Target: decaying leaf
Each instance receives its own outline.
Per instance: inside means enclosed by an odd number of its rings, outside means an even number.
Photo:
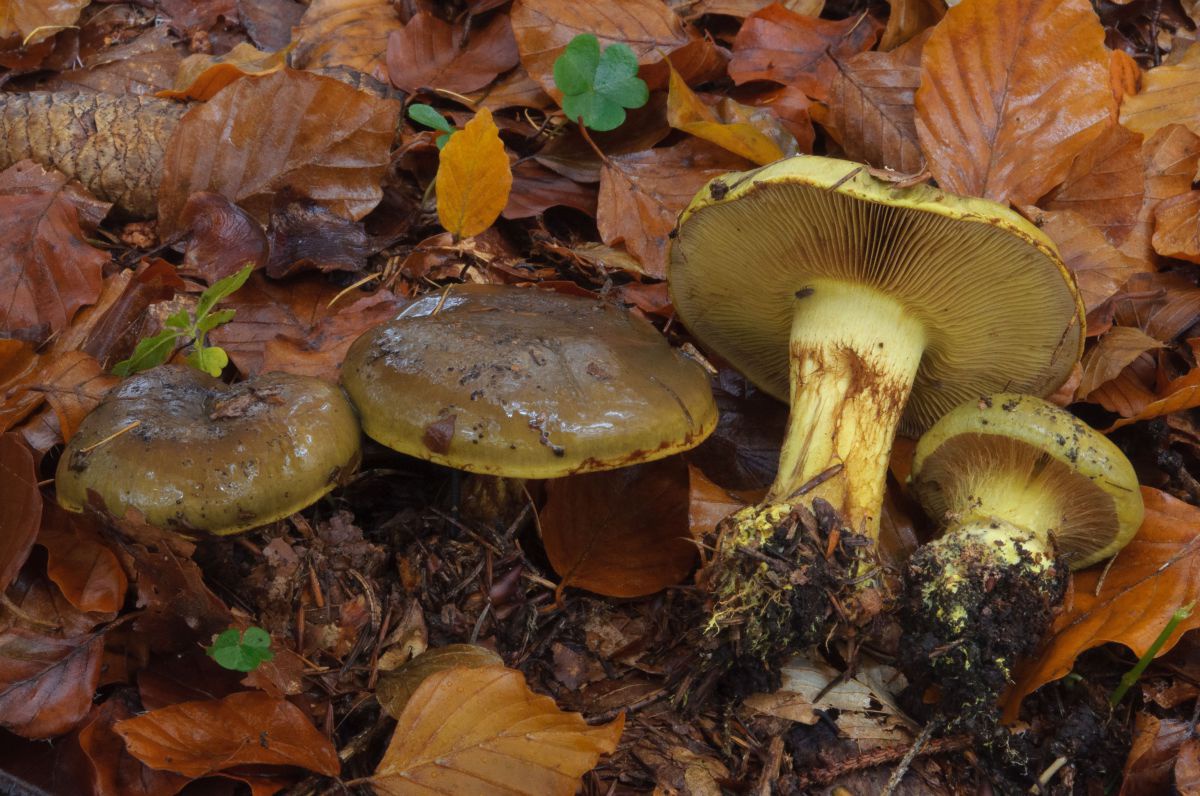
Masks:
[[[0,40],[16,38],[26,46],[35,44],[67,27],[74,25],[78,19],[81,11],[91,0],[6,0],[0,7]]]
[[[7,433],[0,435],[0,506],[5,507],[0,513],[0,593],[6,590],[22,567],[37,536],[41,525],[42,497],[37,485],[37,477],[32,454],[16,434]]]
[[[1118,555],[1107,571],[1098,565],[1075,575],[1072,602],[1055,621],[1047,647],[1016,673],[1016,682],[1005,701],[1006,720],[1015,718],[1021,699],[1043,684],[1067,675],[1079,653],[1110,641],[1128,646],[1138,657],[1146,652],[1177,608],[1200,599],[1200,537],[1195,534],[1200,522],[1200,509],[1154,489],[1142,487],[1146,518],[1136,536]],[[1200,626],[1200,611],[1180,623],[1157,654],[1167,653],[1185,632]]]
[[[112,550],[101,541],[99,527],[92,516],[68,513],[55,503],[47,502],[43,508],[42,523],[37,543],[47,550],[47,577],[57,585],[65,598],[78,609],[85,612],[116,612],[122,607],[128,582],[126,575]]]
[[[471,28],[469,40],[462,25],[453,26],[425,12],[419,12],[400,30],[390,33],[387,49],[387,66],[392,84],[411,93],[424,89],[441,89],[464,93],[483,88],[499,75],[517,65],[519,58],[511,24],[506,15],[495,15],[483,25]]]
[[[338,775],[340,767],[336,751],[328,739],[316,729],[301,710],[287,701],[258,692],[239,692],[220,699],[184,702],[155,710],[116,723],[113,728],[124,739],[129,752],[151,768],[177,772],[190,777],[201,777],[240,765],[273,765],[296,766],[330,776]]]
[[[429,675],[408,701],[386,752],[371,781],[380,794],[445,793],[505,794],[526,793],[569,796],[576,792],[581,776],[595,765],[600,755],[614,750],[625,723],[623,715],[604,725],[588,726],[579,714],[561,712],[550,698],[532,693],[520,672],[500,667],[452,668]]]
[[[1076,212],[1091,225],[1100,228],[1110,243],[1117,247],[1129,236],[1145,197],[1146,175],[1141,155],[1143,137],[1120,125],[1112,125],[1081,152],[1072,163],[1061,186],[1050,194],[1042,206],[1048,210],[1062,210]]]
[[[1155,209],[1154,233],[1152,239],[1152,244],[1156,252],[1163,256],[1195,262],[1200,262],[1200,191],[1191,191],[1167,199],[1159,203]]]
[[[562,580],[562,586],[581,588],[606,596],[623,597],[643,596],[683,582],[697,562],[697,549],[689,533],[687,465],[680,457],[671,457],[659,461],[592,474],[550,480],[546,485],[547,501],[540,514],[543,544],[552,565]]]
[[[265,223],[278,193],[286,190],[294,197],[307,198],[346,218],[359,219],[373,208],[382,197],[380,183],[388,161],[399,104],[354,89],[337,80],[294,70],[283,70],[270,75],[239,79],[210,101],[193,109],[181,120],[167,150],[159,201],[159,222],[162,235],[179,230],[181,211],[192,192],[212,190],[236,202],[261,223]]]
[[[506,206],[512,183],[512,173],[507,154],[489,110],[483,107],[458,133],[451,137],[441,152],[436,182],[438,218],[443,227],[457,239],[474,236],[489,228]]]
[[[376,696],[384,710],[395,719],[401,716],[409,700],[426,678],[435,673],[453,668],[503,667],[503,660],[494,652],[484,647],[471,644],[453,644],[442,647],[429,649],[395,669],[381,673],[376,689]]]
[[[1152,236],[1154,228],[1154,217],[1158,204],[1165,200],[1189,191],[1200,159],[1200,137],[1182,125],[1169,124],[1145,140],[1142,149],[1142,157],[1145,176],[1145,190],[1142,203],[1127,238],[1120,246],[1123,252],[1139,260],[1148,269],[1156,260],[1152,245]]]
[[[1161,391],[1161,397],[1151,396],[1151,400],[1142,402],[1134,411],[1122,411],[1123,417],[1115,422],[1105,431],[1111,431],[1138,422],[1194,408],[1200,405],[1200,366],[1167,383]]]
[[[1110,298],[1135,274],[1144,269],[1139,262],[1117,249],[1105,236],[1101,230],[1094,227],[1082,216],[1070,210],[1035,212],[1031,214],[1045,233],[1055,242],[1064,261],[1074,276],[1086,309],[1089,313],[1101,306]]]
[[[918,137],[934,177],[942,187],[957,193],[1031,205],[1064,179],[1074,158],[1112,122],[1114,100],[1108,84],[1109,57],[1104,45],[1104,31],[1088,0],[965,0],[951,8],[926,42],[922,57],[922,82],[916,96],[916,122]]]

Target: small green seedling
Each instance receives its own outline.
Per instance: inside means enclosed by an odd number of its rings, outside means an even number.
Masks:
[[[407,113],[411,119],[423,125],[443,132],[434,140],[439,150],[443,149],[450,137],[457,131],[447,120],[430,105],[418,103],[409,106]]]
[[[201,294],[194,311],[182,309],[166,319],[164,329],[156,334],[140,340],[130,358],[118,362],[112,369],[114,375],[124,377],[155,367],[167,361],[183,340],[192,344],[187,358],[188,365],[218,377],[230,359],[221,347],[205,345],[205,338],[208,332],[232,319],[236,311],[229,309],[212,312],[214,306],[244,285],[253,270],[253,263],[249,263],[238,272],[215,282]]]
[[[563,94],[562,108],[568,117],[596,131],[608,131],[617,128],[626,120],[626,109],[640,108],[647,103],[649,96],[647,84],[637,76],[638,62],[635,53],[624,43],[612,43],[601,52],[597,37],[592,34],[581,34],[573,38],[552,66],[556,86]]]
[[[243,631],[231,627],[218,635],[211,646],[206,648],[206,653],[222,667],[229,670],[244,672],[253,671],[264,662],[272,660],[274,656],[270,649],[271,637],[263,628],[252,626]]]
[[[1177,609],[1167,623],[1157,638],[1140,658],[1133,668],[1123,675],[1117,687],[1110,696],[1110,705],[1115,708],[1149,665],[1172,634],[1178,625],[1190,616],[1195,606],[1195,601]]]

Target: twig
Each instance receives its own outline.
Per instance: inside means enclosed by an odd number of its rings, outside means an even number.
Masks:
[[[1034,784],[1029,788],[1029,793],[1034,794],[1041,794],[1043,790],[1051,781],[1058,772],[1069,760],[1064,756],[1060,756],[1048,767],[1042,773]]]
[[[890,776],[883,792],[883,796],[891,796],[899,786],[913,761],[931,737],[938,722],[932,721],[926,725]]]

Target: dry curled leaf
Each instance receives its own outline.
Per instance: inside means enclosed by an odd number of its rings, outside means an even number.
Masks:
[[[1004,702],[1006,719],[1015,719],[1021,699],[1043,684],[1068,675],[1079,653],[1108,642],[1124,644],[1138,657],[1145,653],[1178,608],[1200,599],[1200,536],[1195,535],[1200,523],[1200,509],[1154,489],[1142,487],[1146,518],[1136,536],[1117,556],[1109,568],[1093,567],[1075,574],[1072,602],[1054,623],[1048,643],[1036,659],[1017,671],[1015,684]],[[1157,654],[1166,654],[1185,632],[1200,626],[1200,611],[1180,623]]]
[[[795,140],[780,128],[773,116],[725,98],[714,108],[708,106],[692,91],[675,70],[671,68],[667,111],[669,123],[675,128],[710,142],[760,165],[765,165],[797,151]]]
[[[209,100],[222,89],[243,76],[268,74],[282,69],[286,63],[287,51],[262,52],[247,42],[240,42],[228,52],[218,56],[195,54],[188,57],[181,64],[172,89],[158,93],[160,97],[175,99]]]
[[[1152,243],[1154,250],[1162,256],[1194,262],[1200,262],[1200,191],[1191,191],[1167,199],[1159,203],[1155,209]]]
[[[922,57],[922,82],[916,96],[917,134],[933,175],[943,189],[1020,205],[1032,204],[1063,180],[1074,158],[1112,122],[1114,100],[1108,85],[1109,54],[1104,45],[1104,30],[1088,0],[965,0],[950,9],[926,42]]]
[[[1164,347],[1162,343],[1139,329],[1125,326],[1114,326],[1099,339],[1085,354],[1081,362],[1082,370],[1080,381],[1076,388],[1077,399],[1083,399],[1112,379],[1144,353]]]
[[[176,772],[198,778],[240,765],[269,765],[296,766],[329,776],[336,776],[341,769],[337,754],[330,740],[317,730],[301,710],[289,702],[260,692],[238,692],[221,699],[184,702],[155,710],[115,723],[114,730],[124,739],[130,754],[152,768]]]
[[[457,239],[474,236],[489,228],[506,206],[513,179],[508,157],[490,111],[483,107],[460,131],[451,137],[442,150],[436,179],[437,209],[440,224]]]
[[[1117,249],[1098,228],[1091,226],[1085,218],[1070,210],[1032,212],[1031,215],[1045,233],[1055,242],[1066,265],[1074,276],[1086,310],[1090,313],[1105,303],[1135,274],[1143,270],[1137,261]]]
[[[160,235],[179,230],[181,211],[192,192],[212,190],[236,202],[262,224],[266,222],[277,195],[286,189],[293,197],[309,199],[341,216],[357,220],[371,210],[383,196],[380,184],[387,166],[399,104],[357,90],[337,80],[294,70],[283,70],[267,76],[242,78],[205,104],[192,109],[180,122],[167,150],[159,202]]]
[[[1200,156],[1200,137],[1181,125],[1171,123],[1146,139],[1142,148],[1142,159],[1145,176],[1145,190],[1141,206],[1134,219],[1132,227],[1126,239],[1120,246],[1123,252],[1137,259],[1145,268],[1150,269],[1156,258],[1152,246],[1155,211],[1161,202],[1190,190]]]
[[[62,509],[55,503],[46,502],[43,509],[42,524],[37,543],[47,550],[46,574],[59,588],[65,598],[79,610],[87,612],[116,612],[122,607],[128,582],[126,575],[113,551],[101,541],[99,526],[91,515],[72,514]]]
[[[551,480],[546,485],[547,501],[539,516],[543,542],[552,565],[561,578],[561,586],[580,588],[611,597],[640,597],[683,582],[697,562],[697,549],[689,534],[687,464],[678,456],[616,470]]]
[[[1167,383],[1161,391],[1161,397],[1139,403],[1133,411],[1121,411],[1125,416],[1115,422],[1105,431],[1112,431],[1131,424],[1187,410],[1200,406],[1200,366]]]
[[[413,695],[399,718],[396,730],[371,782],[381,795],[474,793],[478,796],[530,793],[569,796],[577,791],[582,775],[595,766],[600,755],[614,751],[624,725],[624,714],[605,725],[588,726],[579,714],[561,712],[550,698],[532,693],[520,672],[500,667],[452,668],[429,675]]]
[[[312,0],[292,36],[295,45],[292,60],[294,67],[308,69],[317,68],[349,67],[383,81],[387,80],[386,52],[390,33],[403,29],[402,23],[390,0]]]

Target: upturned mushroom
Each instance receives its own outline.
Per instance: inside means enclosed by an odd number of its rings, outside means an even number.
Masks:
[[[960,405],[940,419],[919,441],[914,454],[910,488],[929,516],[945,529],[941,537],[916,551],[906,573],[906,653],[918,682],[937,682],[954,713],[965,715],[989,709],[1007,680],[1014,658],[1035,649],[1064,593],[1067,570],[1087,567],[1119,552],[1139,530],[1144,510],[1137,477],[1129,461],[1111,441],[1064,410],[1036,397],[1002,393]]]
[[[537,289],[465,284],[413,301],[394,320],[369,330],[353,343],[343,364],[343,382],[370,437],[402,453],[473,473],[513,478],[551,478],[616,468],[669,456],[699,444],[715,428],[717,413],[705,370],[674,350],[650,323],[607,302]]]
[[[90,490],[100,497],[108,511],[119,516],[134,507],[149,523],[181,532],[236,533],[281,519],[305,508],[336,487],[358,466],[362,434],[352,406],[338,387],[318,379],[273,372],[231,386],[183,365],[165,365],[125,379],[85,418],[63,453],[55,478],[58,504],[71,511],[83,511]]]
[[[762,548],[801,496],[828,500],[850,530],[876,538],[889,454],[896,430],[915,437],[956,403],[1000,389],[1047,395],[1064,381],[1083,348],[1084,309],[1071,278],[1049,238],[1010,209],[986,200],[958,197],[928,186],[899,187],[872,177],[863,165],[821,157],[801,156],[710,181],[682,214],[671,247],[668,273],[672,298],[681,320],[704,347],[730,362],[765,392],[790,402],[790,417],[776,478],[763,503],[727,520],[709,580],[716,592],[718,624],[751,622],[767,601],[781,599],[754,582],[755,566],[734,567],[738,550]]]

